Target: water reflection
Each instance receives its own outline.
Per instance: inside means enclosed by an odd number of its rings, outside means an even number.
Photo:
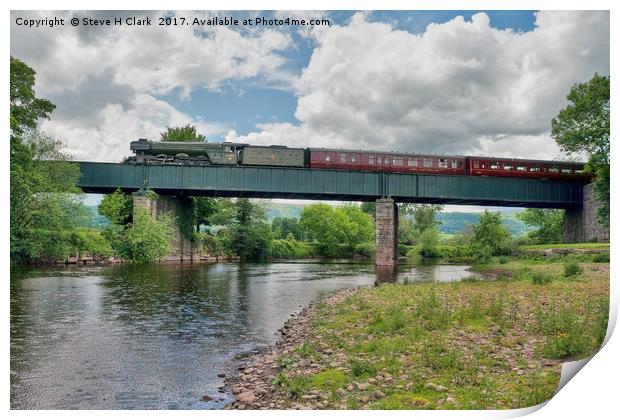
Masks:
[[[382,279],[400,282],[407,279],[447,281],[466,276],[466,266],[403,265],[385,277],[368,264],[289,262],[262,264],[165,265],[139,266],[124,265],[102,268],[25,273],[12,273],[11,286],[11,408],[102,408],[115,409],[140,408],[221,408],[230,397],[217,391],[223,380],[216,375],[234,371],[233,355],[274,343],[277,338],[277,331],[291,314],[323,294],[343,288],[374,284]],[[200,399],[206,394],[217,398],[206,403]]]

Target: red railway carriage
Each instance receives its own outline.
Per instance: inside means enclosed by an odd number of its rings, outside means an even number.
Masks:
[[[466,158],[462,156],[445,156],[405,154],[390,152],[343,150],[337,149],[310,149],[309,167],[314,168],[339,169],[407,173],[421,173],[466,174]]]
[[[525,178],[552,179],[588,179],[589,175],[584,172],[584,163],[562,162],[534,160],[476,157],[468,157],[468,171],[470,175],[479,176],[491,176]]]

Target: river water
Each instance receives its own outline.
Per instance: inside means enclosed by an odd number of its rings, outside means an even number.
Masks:
[[[217,374],[232,374],[237,366],[234,356],[276,343],[279,329],[288,317],[321,295],[341,289],[387,281],[453,281],[471,275],[467,266],[424,264],[401,264],[392,279],[375,271],[374,265],[346,262],[320,262],[303,261],[248,264],[219,263],[215,264],[91,267],[20,272],[12,272],[10,294],[10,353],[11,409],[188,409],[221,408],[231,400],[229,395],[217,392],[224,382]],[[206,402],[201,399],[205,394],[215,399]]]

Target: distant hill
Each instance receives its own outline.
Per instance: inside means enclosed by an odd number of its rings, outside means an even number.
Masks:
[[[87,227],[98,228],[103,228],[107,227],[110,223],[108,219],[104,216],[103,216],[98,213],[97,206],[92,206],[86,205],[85,207],[91,215],[90,223],[87,224]]]

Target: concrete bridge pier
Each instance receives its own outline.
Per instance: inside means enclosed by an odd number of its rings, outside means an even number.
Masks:
[[[152,217],[156,218],[167,214],[172,218],[173,222],[171,226],[173,231],[173,237],[170,254],[163,258],[163,261],[190,261],[194,258],[195,250],[191,241],[184,236],[179,226],[179,222],[191,209],[191,204],[188,197],[178,197],[162,195],[155,195],[151,196],[139,192],[132,195],[133,201],[133,210],[135,215],[136,209],[141,208],[147,209]]]
[[[392,198],[381,198],[376,201],[376,221],[375,225],[376,241],[376,254],[375,258],[377,266],[395,266],[397,258],[397,241],[398,219],[398,210],[397,206]]]
[[[568,208],[565,210],[564,227],[564,242],[569,243],[580,243],[595,240],[599,242],[609,242],[609,229],[604,227],[598,222],[597,213],[599,206],[595,198],[592,184],[588,184],[583,187],[583,205]]]

